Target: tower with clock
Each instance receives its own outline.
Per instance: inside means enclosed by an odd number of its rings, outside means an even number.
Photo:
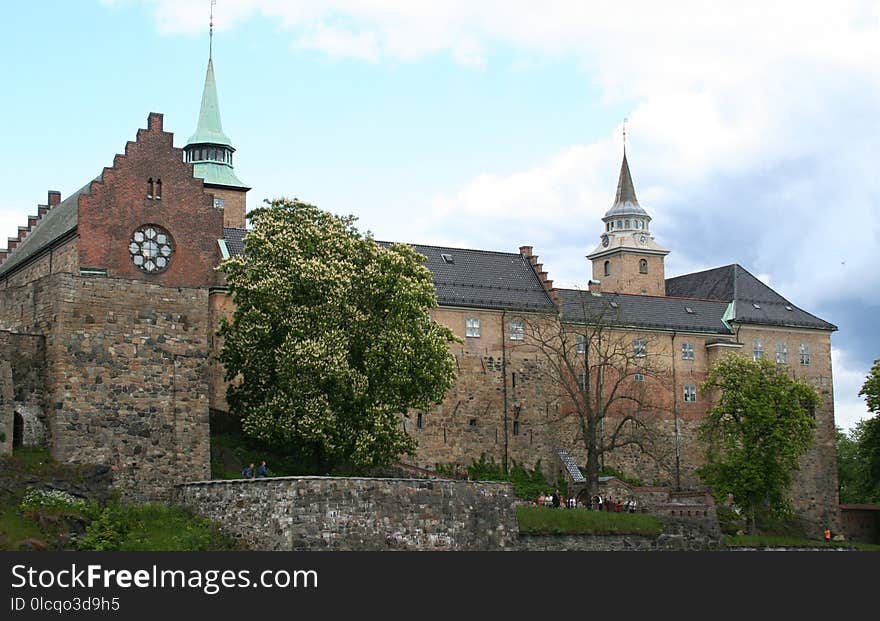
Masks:
[[[605,229],[600,239],[600,243],[587,257],[592,263],[592,278],[601,282],[603,290],[621,293],[665,296],[665,281],[664,258],[669,252],[655,241],[650,228],[651,217],[638,203],[625,151],[623,159],[614,203],[603,217]]]

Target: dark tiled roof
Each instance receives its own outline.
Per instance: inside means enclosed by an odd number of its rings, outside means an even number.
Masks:
[[[746,270],[737,264],[689,274],[666,280],[666,293],[671,296],[705,298],[735,302],[733,321],[744,323],[811,328],[836,331],[837,327],[795,306]]]
[[[673,298],[669,297],[607,293],[594,295],[587,291],[560,289],[563,320],[572,323],[587,323],[602,322],[614,326],[654,329],[675,330],[721,334],[730,334],[731,330],[724,324],[723,319],[728,303],[721,301]],[[689,313],[688,308],[695,312]]]
[[[426,265],[432,272],[439,306],[462,306],[478,308],[554,311],[553,304],[527,259],[519,253],[507,253],[479,250],[408,244],[427,258]],[[448,255],[452,262],[448,262],[442,255]],[[378,242],[387,247],[391,242]]]
[[[244,237],[248,229],[231,227],[224,227],[224,236],[228,250],[231,256],[238,256],[244,254]]]
[[[78,197],[87,194],[92,183],[101,180],[100,174],[95,180],[91,181],[69,196],[57,206],[49,210],[37,223],[26,237],[21,241],[0,266],[0,275],[6,274],[16,266],[24,263],[30,258],[34,256],[60,238],[76,229],[78,221]]]

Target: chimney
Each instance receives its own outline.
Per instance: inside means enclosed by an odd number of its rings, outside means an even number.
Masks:
[[[159,113],[151,112],[148,116],[148,130],[154,130],[163,131],[163,114]]]
[[[47,213],[49,209],[49,205],[38,205],[38,217],[41,218]]]
[[[18,240],[23,241],[29,232],[29,228],[19,226],[18,229]]]
[[[31,230],[36,225],[39,220],[39,216],[28,216],[28,229]]]
[[[11,252],[18,244],[20,240],[18,237],[14,238],[10,237],[9,239],[8,237],[8,242],[7,247],[9,252]]]
[[[48,190],[48,206],[51,210],[51,208],[59,205],[61,201],[61,192],[54,190]]]
[[[522,255],[527,257],[531,257],[532,255],[533,250],[533,246],[520,246],[519,250]]]

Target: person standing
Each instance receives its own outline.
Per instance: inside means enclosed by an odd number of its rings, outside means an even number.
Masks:
[[[552,497],[552,505],[555,509],[560,507],[560,496],[558,488],[554,493]]]
[[[257,469],[257,473],[256,474],[257,478],[264,478],[268,476],[268,471],[265,459],[263,460],[260,465]]]
[[[254,477],[254,465],[252,462],[250,465],[243,468],[242,473],[242,477],[246,479],[250,479]]]

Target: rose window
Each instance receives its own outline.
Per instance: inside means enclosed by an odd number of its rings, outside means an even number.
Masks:
[[[149,273],[161,272],[169,266],[173,251],[171,236],[162,228],[149,224],[138,229],[132,235],[129,246],[130,255],[133,262],[140,270]]]

